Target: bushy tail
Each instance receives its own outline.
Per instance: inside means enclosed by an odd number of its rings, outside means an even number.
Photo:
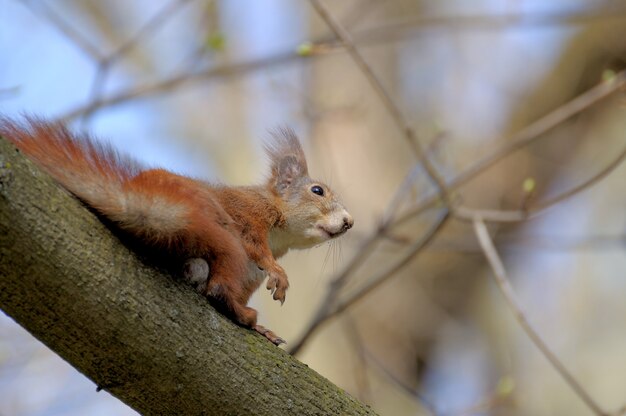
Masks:
[[[123,229],[130,232],[147,244],[167,249],[168,253],[186,258],[203,257],[210,261],[214,295],[224,302],[237,321],[245,325],[253,326],[255,322],[254,314],[245,305],[249,293],[240,287],[240,280],[247,274],[248,258],[240,240],[238,227],[214,197],[213,188],[202,182],[160,169],[145,169],[132,159],[121,155],[110,146],[102,144],[87,137],[75,137],[61,124],[29,117],[22,123],[0,117],[0,135],[11,141],[67,189]]]
[[[189,257],[205,255],[209,252],[228,260],[238,253],[240,259],[230,266],[239,275],[245,274],[247,259],[234,230],[233,221],[214,199],[211,186],[161,169],[146,169],[130,158],[119,154],[113,147],[96,141],[87,136],[77,137],[60,123],[54,123],[28,116],[23,123],[0,117],[0,135],[11,141],[23,152],[32,159],[68,190],[100,213],[145,242]]]
[[[116,217],[125,215],[127,197],[123,186],[143,169],[136,161],[121,155],[111,147],[86,137],[77,138],[62,124],[49,122],[33,117],[26,117],[23,123],[4,118],[0,119],[0,135],[12,142],[24,153],[32,159],[72,193],[100,212],[114,220],[121,219]]]

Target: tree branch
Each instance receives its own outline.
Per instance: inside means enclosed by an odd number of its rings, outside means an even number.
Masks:
[[[360,71],[365,77],[394,121],[398,128],[403,134],[412,152],[420,162],[430,179],[438,189],[439,195],[446,206],[452,210],[449,194],[446,185],[445,180],[434,165],[429,159],[425,151],[419,141],[414,131],[402,113],[400,108],[390,95],[355,45],[351,35],[343,27],[331,14],[321,0],[310,0],[311,4],[318,14],[325,22],[338,39],[342,42],[348,53]]]
[[[518,222],[527,220],[539,215],[548,209],[590,188],[614,171],[626,158],[626,144],[619,154],[606,166],[597,173],[576,186],[538,203],[528,208],[521,210],[473,209],[462,206],[457,208],[455,212],[455,218],[466,221],[474,221],[475,217],[479,216],[483,222]]]
[[[384,283],[407,265],[433,241],[447,223],[450,217],[449,211],[445,209],[440,216],[420,238],[411,244],[407,251],[402,255],[400,259],[387,268],[370,279],[346,299],[339,299],[340,295],[340,290],[344,285],[348,275],[345,271],[338,278],[332,281],[329,287],[325,298],[312,321],[304,332],[300,339],[291,347],[288,350],[290,354],[297,354],[320,327],[323,324],[332,318],[340,314]]]
[[[593,413],[599,416],[607,415],[604,411],[583,387],[541,337],[537,331],[531,324],[522,308],[516,298],[505,268],[489,234],[486,226],[481,217],[475,216],[473,223],[475,233],[482,250],[492,270],[496,284],[502,293],[507,304],[512,311],[518,323],[530,339],[575,393],[587,406]]]
[[[445,184],[450,193],[468,183],[503,159],[518,150],[542,138],[548,132],[567,120],[605,99],[622,90],[626,87],[626,71],[620,71],[608,82],[604,81],[565,103],[502,141],[504,144],[480,159],[458,175]],[[397,226],[417,216],[436,205],[440,199],[438,194],[432,194],[425,197],[396,219],[393,225]]]
[[[205,299],[184,284],[145,264],[116,238],[97,218],[18,153],[12,145],[0,138],[0,308],[30,332],[98,385],[143,414],[264,415],[373,414],[372,410],[359,403],[337,387],[252,331],[237,326],[214,310]]]

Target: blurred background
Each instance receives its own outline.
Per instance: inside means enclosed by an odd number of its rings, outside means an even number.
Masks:
[[[301,136],[312,175],[332,185],[355,218],[355,227],[339,241],[304,252],[293,252],[281,259],[292,284],[283,308],[260,289],[251,302],[260,310],[260,323],[277,331],[301,360],[384,415],[549,415],[626,414],[626,166],[620,163],[626,141],[626,102],[621,71],[626,67],[626,1],[528,0],[433,1],[367,0],[325,1],[331,16],[350,33],[352,41],[403,116],[405,126],[394,119],[343,45],[307,1],[280,0],[36,1],[0,0],[0,112],[14,118],[25,112],[66,120],[76,131],[89,131],[143,162],[216,182],[247,184],[264,181],[267,165],[261,146],[270,128],[290,124]],[[0,313],[0,416],[132,415],[137,413],[93,384],[4,315]],[[577,394],[522,329],[494,281],[470,222],[450,215],[405,133],[407,126],[414,132],[433,168],[450,184],[463,177],[462,185],[449,188],[451,202],[480,210],[533,210],[603,173],[609,174],[529,220],[487,224],[525,317],[583,389]],[[565,118],[571,100],[600,84],[615,91],[601,99],[579,98],[579,109]],[[309,331],[316,316],[321,324]]]

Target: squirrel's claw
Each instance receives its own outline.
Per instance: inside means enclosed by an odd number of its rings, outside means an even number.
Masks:
[[[277,285],[277,278],[275,277],[276,276],[270,275],[267,282],[266,288],[271,291],[275,290]]]
[[[273,294],[273,298],[274,300],[278,300],[281,302],[281,306],[284,304],[286,296],[286,293],[285,289],[281,288],[277,289],[276,289]]]
[[[289,286],[288,278],[284,275],[275,273],[269,273],[268,281],[266,287],[270,292],[274,300],[278,300],[283,304],[285,300],[286,296],[286,292]]]
[[[253,329],[277,346],[281,344],[286,344],[286,341],[277,335],[272,331],[262,326],[257,324],[258,325],[255,325]]]

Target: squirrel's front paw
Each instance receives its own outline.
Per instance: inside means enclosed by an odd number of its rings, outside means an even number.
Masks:
[[[274,272],[274,271],[268,273],[267,289],[271,291],[274,300],[278,300],[283,304],[285,300],[286,294],[289,284],[287,277],[283,270]]]

